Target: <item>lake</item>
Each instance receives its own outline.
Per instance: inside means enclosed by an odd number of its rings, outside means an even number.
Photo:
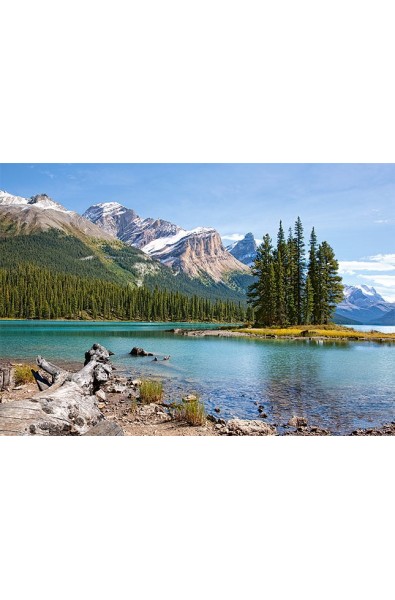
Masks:
[[[265,340],[241,338],[191,337],[175,335],[168,330],[175,327],[212,328],[212,324],[159,323],[27,321],[1,321],[0,326],[0,357],[33,361],[38,353],[51,361],[83,363],[84,352],[97,341],[114,352],[113,363],[123,372],[134,377],[150,377],[163,379],[167,400],[178,400],[187,393],[198,392],[210,413],[219,406],[221,417],[259,418],[256,402],[263,405],[270,421],[281,425],[294,415],[307,417],[310,424],[330,429],[341,434],[359,427],[377,426],[395,419],[395,345],[366,342],[317,342],[306,340]],[[133,346],[139,346],[158,355],[158,362],[153,362],[151,357],[132,357],[129,353]],[[168,353],[172,359],[164,362],[159,359]]]

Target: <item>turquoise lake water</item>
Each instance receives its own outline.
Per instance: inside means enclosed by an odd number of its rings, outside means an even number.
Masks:
[[[306,416],[311,424],[329,428],[339,433],[346,433],[358,427],[376,426],[395,419],[395,345],[364,342],[318,342],[282,340],[259,340],[239,338],[198,338],[175,335],[168,330],[175,327],[197,327],[196,324],[155,323],[4,321],[0,323],[0,357],[34,360],[38,353],[51,361],[83,363],[84,352],[97,341],[114,352],[113,362],[120,371],[132,376],[160,378],[164,382],[167,399],[180,399],[185,393],[198,392],[210,413],[216,407],[221,408],[220,417],[259,418],[256,402],[264,406],[268,421],[283,425],[292,415]],[[129,353],[133,346],[140,346],[158,355],[158,362],[153,362],[151,357],[132,357]],[[172,359],[164,362],[159,359],[168,353]],[[209,328],[213,325],[200,325]]]

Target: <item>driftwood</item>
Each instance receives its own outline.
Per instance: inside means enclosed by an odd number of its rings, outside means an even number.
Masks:
[[[104,416],[98,407],[99,400],[94,393],[99,390],[101,385],[110,379],[113,368],[109,362],[110,353],[102,346],[95,343],[85,355],[85,366],[78,372],[73,374],[47,361],[41,357],[37,357],[37,365],[51,377],[46,379],[38,373],[36,379],[39,389],[48,386],[30,398],[0,405],[0,435],[81,435],[86,433],[104,420]],[[121,435],[113,429],[103,427],[98,430],[106,433],[92,433],[92,435]]]
[[[9,366],[1,366],[0,369],[0,391],[4,391],[9,389],[11,381],[11,367]]]

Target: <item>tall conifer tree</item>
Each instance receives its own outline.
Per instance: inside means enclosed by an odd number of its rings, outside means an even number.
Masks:
[[[306,266],[304,236],[302,223],[300,217],[298,217],[295,224],[294,234],[295,254],[294,258],[295,264],[294,298],[296,317],[296,321],[298,324],[303,322],[303,301],[305,282],[305,272]]]

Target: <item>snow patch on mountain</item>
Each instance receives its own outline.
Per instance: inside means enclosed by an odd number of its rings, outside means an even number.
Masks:
[[[45,210],[49,209],[71,214],[77,214],[72,211],[67,210],[60,204],[51,199],[50,197],[45,194],[41,194],[33,196],[30,198],[26,198],[12,195],[5,191],[0,191],[0,206],[21,206],[23,210],[27,210],[33,206]]]
[[[197,227],[197,228],[188,231],[188,230],[181,229],[174,235],[166,237],[161,237],[154,240],[145,246],[141,248],[144,252],[150,255],[154,254],[159,253],[167,247],[169,246],[173,246],[178,243],[182,239],[192,235],[201,235],[207,233],[212,233],[216,231],[212,228]],[[167,261],[170,259],[167,257]]]
[[[363,284],[353,285],[354,286],[344,285],[344,298],[342,302],[337,305],[336,314],[353,320],[362,324],[379,324],[381,320],[391,311],[395,308],[394,304],[386,301],[374,288]]]

